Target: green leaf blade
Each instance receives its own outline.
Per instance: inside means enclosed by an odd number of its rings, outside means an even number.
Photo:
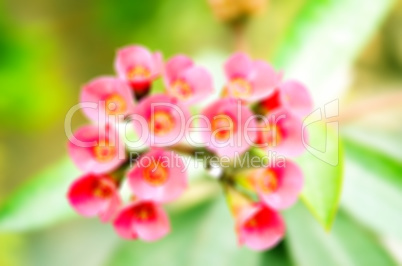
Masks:
[[[376,150],[346,139],[345,144],[346,155],[347,161],[345,175],[346,175],[344,193],[342,200],[342,205],[350,215],[372,229],[384,235],[395,237],[402,240],[402,217],[400,213],[402,209],[402,163],[398,160],[392,158]]]
[[[79,174],[79,172],[69,159],[65,158],[60,162],[34,177],[24,185],[19,188],[11,195],[7,199],[0,207],[0,231],[22,231],[41,228],[58,222],[74,215],[72,210],[67,201],[66,195],[69,185]]]
[[[303,170],[305,181],[304,187],[301,196],[302,199],[314,216],[322,225],[325,229],[329,230],[335,218],[339,203],[342,189],[343,173],[343,152],[338,137],[337,132],[326,126],[320,123],[315,123],[307,127],[309,130],[310,147],[317,149],[324,144],[325,150],[325,154],[319,154],[323,156],[322,158],[315,157],[318,155],[307,152],[297,159],[297,161]],[[333,166],[324,159],[330,159],[337,158],[338,165]]]
[[[375,0],[371,1],[361,0],[309,0],[303,7],[293,23],[294,27],[289,29],[273,59],[275,66],[285,69],[288,77],[298,79],[307,85],[311,90],[317,105],[324,104],[340,96],[346,87],[348,70],[360,51],[369,40],[395,1],[391,0]]]
[[[382,247],[377,239],[368,231],[352,220],[342,211],[340,211],[334,224],[333,230],[329,233],[322,230],[313,220],[303,205],[299,204],[286,211],[285,215],[288,227],[287,243],[294,261],[300,266],[323,266],[321,265],[334,266],[377,265],[392,266],[396,266],[397,264],[387,251]]]

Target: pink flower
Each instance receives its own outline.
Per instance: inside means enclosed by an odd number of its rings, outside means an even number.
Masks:
[[[146,241],[155,241],[165,236],[170,230],[170,225],[168,217],[162,207],[151,201],[140,201],[132,204],[121,210],[113,224],[116,231],[123,239],[135,239],[140,238]]]
[[[95,216],[99,216],[102,221],[106,222],[111,220],[117,212],[120,207],[121,202],[116,184],[112,177],[105,175],[98,175],[89,173],[76,180],[70,187],[68,193],[68,199],[72,207],[81,215],[90,217]]]
[[[273,209],[284,209],[289,207],[295,203],[303,187],[303,174],[298,165],[286,159],[286,167],[281,167],[275,166],[271,168],[264,168],[256,170],[253,175],[255,187],[262,201]]]
[[[283,156],[300,156],[305,150],[303,139],[306,141],[307,136],[306,131],[302,135],[302,122],[299,117],[297,117],[291,113],[283,109],[281,109],[271,113],[267,116],[265,122],[264,120],[259,123],[258,137],[256,142],[261,148],[274,151]]]
[[[125,143],[119,138],[118,133],[111,125],[101,126],[96,126],[92,125],[82,127],[75,132],[73,136],[69,140],[68,147],[69,155],[78,168],[84,172],[103,173],[115,170],[118,167],[125,161]]]
[[[257,251],[264,250],[274,247],[283,238],[285,231],[285,224],[280,214],[261,203],[257,203],[255,204],[243,209],[236,217],[236,227],[238,234],[239,242],[241,245],[245,245],[252,249]]]
[[[144,142],[151,146],[171,146],[181,141],[187,132],[186,123],[190,116],[188,109],[182,105],[175,99],[167,95],[161,94],[155,94],[143,99],[136,107],[134,111],[137,117],[133,117],[133,122],[135,130]]]
[[[201,101],[208,97],[213,91],[213,86],[212,77],[205,68],[195,65],[191,59],[183,55],[177,55],[169,60],[166,65],[165,81],[168,94],[188,105]]]
[[[131,113],[134,106],[134,96],[129,86],[124,81],[110,77],[101,77],[93,80],[83,87],[81,94],[81,105],[88,103],[95,103],[99,106],[96,108],[83,108],[84,114],[90,119],[96,122],[100,121],[103,115],[123,115],[125,116]],[[100,105],[103,100],[104,106]]]
[[[152,200],[156,202],[169,202],[178,198],[187,186],[187,174],[185,170],[185,166],[183,160],[175,153],[156,148],[143,155],[128,174],[129,183],[134,195],[140,199],[145,200]]]
[[[292,112],[297,116],[304,117],[311,113],[313,108],[313,101],[310,94],[308,90],[304,85],[297,81],[290,80],[282,83],[278,87],[275,92],[262,101],[260,104],[265,110],[271,112],[282,108],[286,108]]]
[[[224,94],[230,97],[238,98],[246,101],[251,102],[263,99],[267,97],[274,92],[275,87],[277,86],[282,77],[282,75],[275,72],[272,66],[261,60],[252,61],[245,53],[236,53],[228,59],[224,67],[225,73],[229,82],[224,89]]]
[[[203,128],[202,135],[203,142],[210,144],[206,147],[220,156],[227,156],[232,157],[236,155],[245,152],[256,139],[257,135],[255,128],[258,126],[252,113],[246,106],[242,105],[240,101],[232,98],[225,98],[216,101],[203,110],[202,114],[207,119],[199,119],[199,127]],[[207,128],[211,130],[203,130]],[[246,130],[248,129],[255,129],[253,130]]]
[[[118,50],[117,55],[115,62],[115,68],[118,75],[121,79],[129,81],[130,84],[136,93],[141,95],[150,88],[150,83],[154,80],[160,75],[162,63],[162,57],[160,53],[152,54],[147,48],[140,46],[134,46],[128,46]]]

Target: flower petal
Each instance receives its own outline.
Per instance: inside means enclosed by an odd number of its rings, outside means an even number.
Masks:
[[[245,245],[254,250],[262,251],[271,248],[277,244],[283,237],[285,232],[285,225],[283,220],[279,213],[262,204],[258,204],[253,207],[258,210],[250,213],[252,214],[243,218],[243,220],[239,221],[239,239],[240,243]],[[249,226],[248,223],[253,218],[253,225]]]
[[[285,103],[288,108],[297,116],[304,117],[311,113],[313,109],[313,101],[309,92],[307,88],[301,83],[297,81],[291,80],[287,81],[280,85],[281,95],[281,99],[283,103]]]
[[[146,68],[152,73],[156,73],[158,69],[157,70],[157,65],[155,62],[153,54],[146,48],[142,46],[135,45],[133,46],[128,46],[123,48],[118,51],[115,63],[116,70],[120,78],[125,79],[127,78],[127,72],[133,67],[137,66],[141,66]]]
[[[179,197],[187,186],[187,174],[185,170],[185,166],[183,160],[174,153],[165,151],[161,149],[152,149],[151,151],[143,155],[128,174],[129,182],[131,188],[134,194],[141,200],[152,200],[156,202],[162,202],[164,203],[173,201]],[[152,164],[153,162],[158,164],[161,167],[165,167],[164,170],[167,176],[166,180],[157,185],[149,183],[144,175],[147,167],[153,168],[158,167]]]
[[[230,124],[234,124],[234,129],[230,131],[229,139],[221,141],[215,138],[216,133],[219,129],[204,130],[201,132],[204,143],[210,143],[207,147],[211,151],[215,152],[220,156],[226,156],[231,158],[244,152],[250,147],[256,139],[258,133],[254,130],[257,126],[256,121],[251,111],[238,100],[231,98],[224,98],[216,101],[203,110],[201,114],[206,117],[208,121],[204,119],[200,119],[199,124],[199,128],[210,128],[210,125],[223,114],[228,117],[228,122],[230,118]]]
[[[225,73],[227,78],[230,80],[230,79],[242,77],[243,78],[247,77],[251,71],[252,67],[252,61],[249,57],[249,56],[244,53],[239,52],[234,54],[226,61],[226,62],[224,66]]]
[[[190,116],[188,108],[177,102],[177,100],[165,94],[154,94],[142,100],[134,109],[135,115],[133,122],[134,128],[143,143],[150,146],[160,147],[173,145],[181,141],[184,137],[187,131],[186,124]],[[172,129],[171,127],[167,133],[158,135],[151,132],[151,124],[152,118],[159,110],[169,115],[172,120]]]
[[[296,202],[301,191],[303,186],[303,174],[301,170],[298,165],[288,159],[287,158],[285,167],[281,167],[275,166],[270,168],[275,174],[278,181],[278,188],[274,191],[270,193],[266,193],[262,190],[257,187],[260,196],[263,201],[268,205],[277,210],[281,209],[285,209],[291,206]]]
[[[90,174],[86,174],[74,181],[70,187],[68,192],[67,197],[72,207],[81,215],[90,217],[93,216],[100,215],[106,211],[113,202],[112,202],[115,197],[118,197],[117,188],[109,176]],[[95,190],[100,183],[104,188],[108,189],[109,194],[103,197],[96,196]]]
[[[111,171],[115,169],[123,163],[125,159],[125,143],[119,138],[118,133],[112,126],[108,125],[104,126],[106,130],[101,130],[95,125],[81,127],[81,128],[76,131],[72,137],[70,137],[68,145],[68,151],[71,159],[79,169],[86,173],[92,172],[95,173],[103,173]],[[95,146],[98,144],[100,139],[111,140],[110,146],[115,148],[115,155],[107,161],[99,161],[95,158],[94,151]]]
[[[151,219],[146,221],[135,221],[135,227],[138,233],[138,236],[145,241],[152,242],[150,241],[155,241],[163,237],[170,232],[170,224],[169,219],[166,213],[161,206],[156,204],[152,203],[154,209],[155,215],[155,219]]]
[[[166,69],[165,67],[167,83],[168,84],[178,79],[180,73],[194,65],[193,61],[188,57],[184,55],[177,55],[173,57],[166,63]]]
[[[120,212],[116,219],[114,220],[113,225],[115,230],[120,237],[130,240],[139,238],[138,237],[138,235],[134,227],[134,217],[132,211],[132,207],[131,205],[120,211]]]
[[[124,110],[122,110],[121,114],[126,115],[132,112],[134,105],[134,96],[130,88],[127,83],[122,80],[110,77],[101,77],[95,79],[91,81],[82,88],[80,99],[81,105],[84,113],[88,118],[97,123],[101,123],[102,119],[98,116],[105,116],[107,113],[107,111],[110,106],[106,106],[106,103],[110,97],[118,97],[118,100],[122,102],[120,104],[124,105]],[[101,101],[106,102],[103,111],[101,108]],[[96,108],[90,107],[85,107],[89,104],[96,104]]]
[[[197,66],[193,66],[185,70],[179,77],[189,84],[192,89],[193,94],[188,100],[182,101],[187,105],[203,101],[213,93],[213,83],[212,78],[209,72],[205,68]]]
[[[261,60],[256,60],[253,64],[253,70],[248,77],[252,85],[253,92],[247,100],[248,101],[254,101],[261,100],[267,97],[273,93],[275,88],[278,84],[280,80],[280,75],[278,75],[272,66]]]

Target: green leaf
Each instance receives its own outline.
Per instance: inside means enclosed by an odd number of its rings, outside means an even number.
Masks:
[[[26,257],[27,256],[16,256],[16,254],[20,254],[21,253],[17,253],[24,248],[25,248],[24,238],[19,235],[9,234],[1,234],[0,237],[0,265],[9,266],[13,266],[28,265],[28,261]]]
[[[304,187],[301,195],[302,199],[318,221],[328,230],[329,230],[333,222],[338,207],[342,188],[343,170],[343,155],[342,148],[339,142],[338,136],[338,132],[329,127],[327,127],[321,123],[313,123],[306,127],[309,131],[309,144],[308,151],[296,160],[303,170],[305,181]]]
[[[234,223],[222,197],[219,202],[203,204],[183,213],[178,213],[172,216],[172,231],[168,236],[161,240],[154,243],[145,243],[138,241],[122,243],[107,265],[119,266],[120,265],[133,265],[140,266],[144,265],[185,266],[189,265],[196,266],[202,266],[206,265],[213,266],[257,265],[262,262],[267,263],[271,261],[277,265],[289,265],[287,264],[278,264],[279,257],[284,256],[283,261],[286,261],[286,251],[283,247],[269,252],[263,255],[262,260],[259,252],[251,251],[245,248],[239,248],[234,229]]]
[[[287,266],[296,265],[294,264],[293,264],[288,250],[286,246],[286,241],[282,241],[282,242],[272,249],[261,254],[261,260],[259,265],[264,266]]]
[[[339,97],[342,89],[346,89],[348,70],[353,61],[375,31],[395,0],[308,0],[293,23],[294,26],[290,28],[281,44],[279,49],[274,58],[275,65],[280,68],[284,68],[288,77],[298,79],[306,84],[311,90],[317,106]]]
[[[402,128],[394,123],[388,123],[388,121],[397,121],[402,113],[389,110],[393,114],[389,113],[381,117],[387,117],[387,119],[380,119],[384,123],[379,125],[379,121],[374,118],[374,121],[370,121],[371,117],[378,117],[377,115],[373,116],[364,116],[363,120],[365,120],[363,125],[360,120],[342,127],[341,132],[342,138],[346,138],[350,142],[352,141],[357,143],[361,146],[370,147],[370,149],[374,149],[382,154],[393,158],[397,161],[402,162]]]
[[[75,101],[75,94],[71,93],[70,80],[64,75],[64,71],[60,62],[62,59],[61,45],[54,36],[50,28],[40,24],[31,23],[28,25],[21,26],[14,25],[14,21],[10,21],[3,28],[0,24],[0,57],[5,59],[0,62],[0,87],[3,88],[0,100],[0,121],[5,129],[13,129],[24,130],[28,132],[51,125],[56,122],[64,119],[65,114]]]
[[[73,211],[68,204],[66,197],[66,193],[72,180],[78,176],[79,172],[69,159],[66,158],[50,168],[35,177],[24,185],[18,188],[0,207],[0,231],[19,231],[43,227],[55,223],[73,215]]]
[[[396,237],[402,240],[402,216],[399,214],[402,209],[402,163],[374,149],[370,148],[346,139],[345,144],[346,163],[345,168],[345,178],[344,191],[342,199],[342,205],[351,215],[362,223],[384,235]]]
[[[21,248],[18,253],[13,253],[14,257],[21,257],[25,263],[17,264],[21,266],[70,266],[74,265],[81,266],[102,266],[119,243],[119,238],[116,234],[112,226],[107,226],[97,219],[83,219],[73,219],[44,229],[39,232],[34,232],[27,234],[23,234],[23,236],[30,236],[26,240],[26,245]]]
[[[302,81],[311,91],[316,105],[320,106],[338,98],[347,86],[347,71],[362,48],[372,35],[395,0],[379,0],[375,1],[355,0],[309,0],[304,6],[286,35],[274,59],[274,64],[280,68],[284,68],[288,77]],[[306,181],[302,197],[309,208],[325,228],[329,229],[336,213],[341,189],[342,177],[342,152],[340,151],[339,165],[335,167],[325,163],[309,153],[305,155],[299,160],[305,173]],[[330,146],[337,136],[328,131],[330,137],[327,148],[334,154],[338,152],[337,147]],[[310,139],[314,144],[320,136],[319,131],[312,130]]]
[[[288,226],[287,243],[294,261],[300,266],[337,266],[374,265],[389,266],[397,264],[380,244],[374,236],[360,225],[351,220],[344,212],[340,211],[334,224],[332,232],[328,233],[322,230],[312,219],[303,205],[298,204],[291,209],[285,212],[286,221]]]

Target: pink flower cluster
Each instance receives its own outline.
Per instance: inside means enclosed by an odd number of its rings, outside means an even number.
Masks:
[[[119,50],[115,62],[116,77],[98,77],[82,87],[81,104],[84,114],[92,121],[91,125],[81,127],[69,138],[68,149],[71,159],[84,174],[73,182],[68,192],[68,199],[72,207],[81,215],[90,217],[97,216],[104,222],[111,222],[121,238],[154,241],[166,235],[170,230],[169,219],[162,206],[179,198],[187,186],[187,175],[184,161],[174,152],[180,152],[179,146],[190,152],[201,152],[231,159],[256,147],[267,152],[276,152],[284,156],[299,156],[304,150],[302,139],[302,118],[312,110],[312,102],[308,91],[301,83],[294,81],[282,81],[282,74],[262,60],[252,60],[246,54],[238,53],[231,56],[223,66],[227,80],[220,97],[204,108],[195,117],[191,115],[194,111],[193,107],[210,98],[214,91],[213,78],[206,68],[195,64],[188,56],[176,55],[164,64],[161,53],[153,53],[141,46],[129,46]],[[297,199],[303,185],[303,174],[295,163],[287,160],[285,166],[279,167],[274,165],[266,168],[256,168],[247,175],[247,180],[260,201],[246,200],[247,204],[229,206],[233,209],[239,242],[253,249],[262,250],[274,246],[284,235],[285,227],[279,211],[292,205]],[[133,163],[130,159],[127,139],[123,138],[121,128],[124,123],[129,124],[142,141],[143,150]],[[161,77],[165,88],[164,93],[151,94],[153,82]],[[197,139],[201,146],[189,145],[188,137],[195,132],[199,133]],[[120,191],[125,181],[132,196],[125,200]],[[235,174],[229,183],[237,183]]]

